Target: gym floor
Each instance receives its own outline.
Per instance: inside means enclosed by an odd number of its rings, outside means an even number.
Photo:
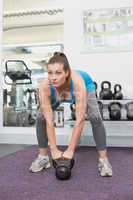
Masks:
[[[133,148],[111,148],[113,147],[108,148],[110,161],[113,167],[113,171],[114,173],[113,177],[104,178],[99,175],[97,168],[97,153],[95,147],[80,147],[76,149],[75,156],[75,160],[76,162],[72,172],[72,176],[70,180],[66,181],[60,181],[56,179],[55,175],[55,169],[52,167],[39,173],[29,173],[29,167],[31,163],[37,154],[38,145],[32,145],[26,148],[22,145],[0,145],[0,147],[4,152],[8,154],[14,151],[18,151],[7,156],[3,156],[0,160],[0,200],[54,200],[62,199],[65,200],[129,200],[133,200],[133,180],[132,176],[133,168]]]
[[[18,151],[27,147],[28,146],[30,145],[20,144],[0,144],[0,157],[2,157],[10,154]]]

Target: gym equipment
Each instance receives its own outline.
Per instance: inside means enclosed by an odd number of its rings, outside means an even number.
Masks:
[[[17,113],[14,111],[14,107],[12,106],[8,106],[8,107],[5,105],[4,104],[3,111],[3,117],[4,121],[3,119],[3,125],[6,126],[16,126]]]
[[[95,81],[93,82],[95,86],[95,90],[96,98],[98,98],[97,91],[98,85]]]
[[[114,90],[113,97],[114,99],[119,100],[123,99],[123,95],[121,91],[122,89],[121,85],[119,84],[115,84],[114,86]]]
[[[112,102],[108,105],[109,115],[110,119],[113,120],[120,120],[121,118],[121,109],[122,105],[118,102]]]
[[[19,126],[24,127],[28,126],[32,124],[30,120],[31,116],[30,113],[29,113],[26,111],[22,111],[17,113],[16,122],[16,126]]]
[[[3,110],[4,126],[21,126],[25,127],[31,125],[31,122],[33,125],[33,121],[31,121],[30,113],[29,113],[26,111],[17,112],[15,111],[13,106],[8,106],[10,107],[4,106]]]
[[[133,120],[133,101],[128,103],[125,105],[125,106],[127,113],[127,119],[129,120]]]
[[[98,101],[99,110],[102,118],[103,120],[103,103],[100,101]]]
[[[70,103],[71,115],[72,120],[76,120],[75,107],[75,103],[72,103],[71,105]]]
[[[35,118],[34,119],[31,113],[30,112],[28,118],[28,122],[30,125],[34,125],[36,121]]]
[[[6,72],[4,74],[4,78],[5,82],[7,85],[11,85],[16,84],[17,81],[17,84],[32,84],[31,77],[31,70],[29,69],[28,68],[24,61],[20,60],[8,60],[5,62],[5,66]],[[8,82],[7,79],[7,77],[11,79],[12,81],[13,82]],[[23,80],[27,80],[27,82],[23,82]]]
[[[28,97],[27,104],[27,108],[28,110],[32,110],[34,105],[37,109],[38,105],[38,103],[37,90],[35,89],[29,89],[28,87],[28,89],[24,91],[24,94],[25,96],[30,95]]]
[[[107,100],[108,100],[112,99],[113,95],[111,89],[111,83],[108,81],[103,81],[101,84],[101,90],[99,95],[100,99]]]
[[[29,70],[24,61],[20,60],[7,60],[5,63],[5,68],[6,70],[4,74],[4,80],[7,85],[11,85],[11,90],[9,91],[4,90],[4,101],[5,99],[3,110],[4,122],[2,123],[6,126],[28,126],[34,123],[30,113],[21,107],[23,104],[23,91],[22,93],[20,98],[19,98],[21,106],[19,108],[17,107],[18,103],[18,101],[17,97],[20,91],[24,90],[23,89],[21,85],[31,84],[32,83],[31,78],[31,70]],[[10,98],[10,102],[7,102],[7,96],[11,97]],[[17,86],[17,85],[19,85],[19,89]]]
[[[62,106],[60,106],[55,109],[57,110],[54,110],[54,126],[57,127],[64,127],[64,107]]]
[[[24,126],[24,127],[32,125],[35,123],[35,119],[33,118],[31,114],[26,111],[22,111],[17,113],[16,124],[18,126]]]
[[[7,97],[8,93],[7,89],[3,89],[3,106],[5,104],[6,106],[7,102]]]
[[[7,85],[11,85],[11,91],[7,91],[7,95],[11,96],[10,97],[10,105],[14,106],[15,108],[17,99],[16,95],[17,91],[17,85],[20,85],[32,84],[31,77],[31,69],[30,71],[24,61],[20,60],[7,60],[5,63],[5,68],[6,70],[4,74],[4,80]],[[19,86],[21,87],[23,86]]]
[[[27,111],[29,112],[29,116],[28,121],[30,125],[34,125],[36,120],[36,110],[38,110],[39,106],[38,92],[37,89],[33,89],[33,88],[31,89],[29,88],[24,91],[24,95],[26,98],[26,103],[25,103]]]
[[[63,157],[58,159],[52,160],[53,165],[55,169],[55,175],[58,180],[66,180],[70,179],[71,175],[71,170],[73,167],[75,162],[74,159],[75,158],[69,159]]]

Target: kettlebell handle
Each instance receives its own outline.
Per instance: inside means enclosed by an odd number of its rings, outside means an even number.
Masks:
[[[119,92],[123,89],[122,88],[120,84],[115,84],[114,87],[114,93]]]
[[[114,105],[118,105],[121,110],[122,106],[119,102],[111,102],[108,106],[109,111],[111,111],[111,107]]]
[[[106,89],[105,87],[106,84],[108,87],[107,89],[112,89],[111,88],[111,83],[108,81],[103,81],[101,84],[101,88],[102,90]]]
[[[100,101],[97,102],[101,109],[103,109],[103,103]]]
[[[70,106],[71,111],[73,111],[75,108],[74,109],[75,103],[71,103]],[[62,155],[63,157],[63,154]]]
[[[52,159],[52,163],[54,168],[57,168],[58,163],[64,160],[65,162],[65,160],[70,162],[70,168],[72,169],[75,163],[75,162],[74,158],[70,159],[66,158],[62,156],[63,157],[61,157],[57,159]]]

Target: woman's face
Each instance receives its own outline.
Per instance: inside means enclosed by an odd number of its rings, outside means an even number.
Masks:
[[[48,78],[50,82],[50,84],[51,82],[53,86],[58,88],[58,87],[62,86],[65,82],[68,75],[68,70],[67,73],[64,69],[64,68],[63,64],[57,63],[53,63],[55,64],[49,64],[48,67]]]

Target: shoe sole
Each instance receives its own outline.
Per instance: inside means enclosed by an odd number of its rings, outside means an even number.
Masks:
[[[43,169],[47,169],[51,167],[51,164],[49,163],[47,164],[46,165],[42,167],[37,170],[35,170],[29,169],[29,171],[34,173],[42,171]]]
[[[112,175],[108,174],[101,175],[100,173],[101,178],[102,177],[112,177]]]
[[[102,175],[100,172],[100,171],[99,169],[99,173],[101,177],[112,177],[114,175],[112,174],[106,173]]]

